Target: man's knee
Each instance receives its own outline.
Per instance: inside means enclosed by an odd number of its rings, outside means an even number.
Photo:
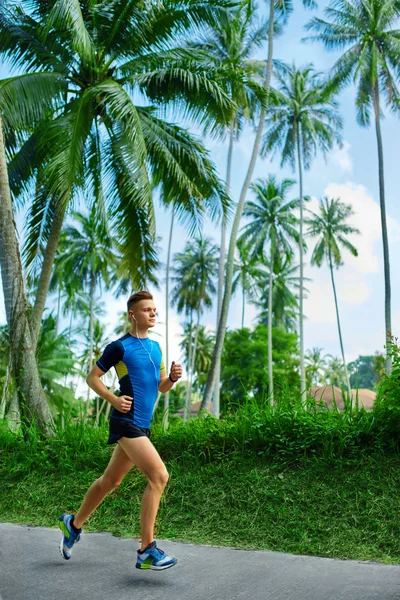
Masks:
[[[123,477],[118,477],[111,475],[107,474],[103,474],[97,481],[102,490],[106,492],[109,492],[119,486],[122,481]]]
[[[158,488],[164,489],[168,482],[169,478],[169,474],[167,470],[163,469],[152,474],[150,478],[149,476],[149,482],[154,486]]]

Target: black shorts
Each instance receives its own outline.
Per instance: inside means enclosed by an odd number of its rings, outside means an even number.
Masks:
[[[106,444],[113,444],[117,442],[120,438],[125,437],[129,438],[146,437],[150,438],[150,429],[140,427],[133,422],[127,419],[121,419],[110,417],[109,432],[109,437]]]

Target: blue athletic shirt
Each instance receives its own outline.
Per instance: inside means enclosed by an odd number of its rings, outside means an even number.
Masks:
[[[126,395],[133,398],[129,412],[123,413],[114,408],[109,416],[113,419],[127,420],[143,428],[149,429],[157,396],[161,375],[165,368],[162,349],[157,341],[146,338],[138,338],[128,333],[122,337],[106,346],[102,355],[96,364],[102,371],[107,372],[111,367],[115,367],[119,381],[120,395]],[[149,353],[154,364],[150,360]]]

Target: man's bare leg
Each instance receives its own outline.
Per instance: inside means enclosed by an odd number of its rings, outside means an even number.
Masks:
[[[94,482],[88,490],[80,508],[74,516],[73,524],[75,528],[80,529],[84,523],[106,496],[109,493],[119,485],[127,473],[132,469],[133,463],[121,447],[117,444],[114,450],[109,463],[103,475]]]
[[[122,437],[118,443],[132,462],[138,467],[148,480],[148,483],[142,498],[141,511],[141,552],[154,541],[154,527],[161,497],[169,478],[167,470],[156,449],[147,437],[129,438]]]

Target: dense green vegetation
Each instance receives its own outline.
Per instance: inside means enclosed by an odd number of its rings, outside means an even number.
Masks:
[[[322,556],[400,562],[399,489],[399,456],[400,399],[394,380],[386,382],[385,399],[378,403],[373,413],[358,410],[353,413],[321,412],[282,400],[277,409],[253,400],[220,421],[212,417],[194,420],[186,424],[178,419],[172,420],[168,433],[163,431],[160,419],[153,428],[153,441],[166,463],[171,476],[157,521],[157,536],[209,544],[276,550]],[[0,476],[1,480],[0,501],[2,520],[27,524],[53,526],[60,511],[75,511],[87,487],[102,473],[112,450],[104,444],[107,433],[105,426],[97,428],[80,421],[61,430],[51,439],[39,438],[33,429],[27,441],[8,432],[3,425],[0,430]],[[135,469],[102,504],[85,526],[85,531],[109,531],[116,535],[139,536],[140,497],[146,481]]]

